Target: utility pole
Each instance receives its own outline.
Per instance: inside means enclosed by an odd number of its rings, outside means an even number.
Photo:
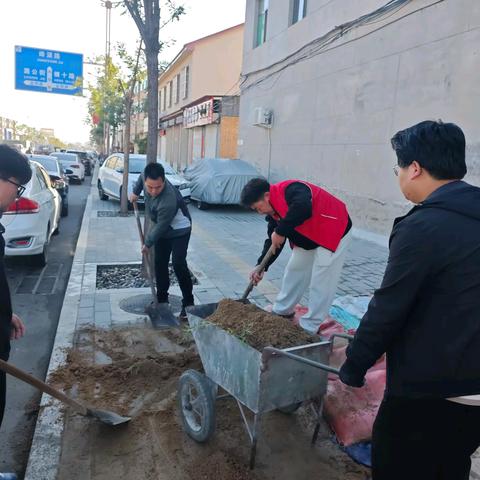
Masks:
[[[105,76],[105,82],[107,82],[108,72],[108,68],[110,61],[111,32],[111,16],[112,2],[108,0],[102,2],[103,6],[105,6],[106,10],[106,18],[105,41],[105,62],[104,66]],[[103,126],[104,142],[104,151],[108,157],[110,153],[110,126],[107,121],[105,116],[106,106],[106,96],[104,93],[104,122]]]

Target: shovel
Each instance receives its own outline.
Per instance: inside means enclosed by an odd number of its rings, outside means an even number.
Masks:
[[[147,307],[146,311],[155,327],[160,328],[178,327],[179,323],[173,314],[168,303],[159,303],[157,297],[150,268],[150,259],[148,253],[143,253],[145,261],[144,260],[146,276],[151,290],[153,299],[153,303],[151,307]],[[133,202],[134,213],[140,238],[142,245],[144,245],[144,235],[138,210],[137,202]]]
[[[34,377],[22,370],[0,359],[0,370],[1,370],[31,385],[44,393],[48,394],[66,404],[74,409],[74,411],[83,416],[95,418],[108,425],[114,426],[126,423],[130,421],[131,417],[124,417],[114,412],[103,410],[93,409],[67,396],[62,392]]]
[[[273,256],[274,255],[274,251],[273,246],[271,246],[260,263],[257,268],[258,272],[260,273],[264,272],[265,269],[268,263]],[[240,299],[239,301],[243,303],[247,303],[247,298],[253,289],[255,285],[253,281],[251,280],[244,293]]]

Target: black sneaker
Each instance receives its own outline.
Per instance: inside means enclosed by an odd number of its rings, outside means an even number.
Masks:
[[[188,317],[187,316],[186,307],[182,307],[182,308],[179,315],[179,320],[183,321],[187,321]]]
[[[179,319],[182,321],[186,321],[188,320],[187,311],[186,313],[186,308],[193,306],[193,302],[192,304],[182,306],[182,308],[179,315]]]

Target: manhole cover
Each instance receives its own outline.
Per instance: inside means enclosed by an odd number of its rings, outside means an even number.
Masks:
[[[155,328],[163,328],[167,327],[178,326],[178,324],[173,325],[168,321],[165,323],[163,319],[157,315],[152,315],[149,309],[152,302],[152,296],[147,294],[146,294],[129,297],[124,299],[119,302],[119,305],[121,309],[129,313],[141,315],[148,315]],[[174,295],[169,295],[169,303],[171,312],[173,313],[175,317],[179,315],[182,305],[181,297]],[[177,320],[173,319],[176,323]]]
[[[121,309],[129,313],[136,314],[146,314],[146,308],[151,304],[152,300],[152,296],[149,294],[142,294],[126,298],[120,301],[119,305]],[[174,313],[179,313],[182,306],[181,297],[174,295],[169,295],[169,301],[171,308]]]
[[[143,288],[149,287],[149,282],[143,277],[141,264],[118,264],[114,265],[97,265],[96,282],[96,289]],[[178,285],[178,281],[173,271],[173,267],[169,264],[170,284],[173,285]],[[198,281],[195,276],[191,273],[192,281],[194,285],[198,284]]]

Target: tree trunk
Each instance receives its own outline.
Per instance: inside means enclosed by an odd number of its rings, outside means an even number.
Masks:
[[[125,103],[125,118],[124,141],[124,168],[122,181],[121,202],[121,214],[128,214],[128,184],[129,162],[129,151],[131,123],[131,119],[132,99],[129,91]]]
[[[148,87],[147,92],[148,110],[147,108],[148,122],[147,145],[147,163],[153,163],[157,162],[158,134],[158,59],[159,49],[148,45],[145,50],[147,69]],[[145,235],[147,235],[151,228],[151,221],[148,215],[145,215],[144,226]],[[152,247],[149,257],[150,271],[154,272],[154,250]],[[158,41],[153,44],[158,46]],[[143,268],[145,268],[143,261],[142,263]]]
[[[158,134],[158,53],[157,49],[151,50],[147,46],[146,51],[146,60],[147,66],[148,86],[147,94],[148,102],[148,123],[147,146],[147,163],[157,162]]]

